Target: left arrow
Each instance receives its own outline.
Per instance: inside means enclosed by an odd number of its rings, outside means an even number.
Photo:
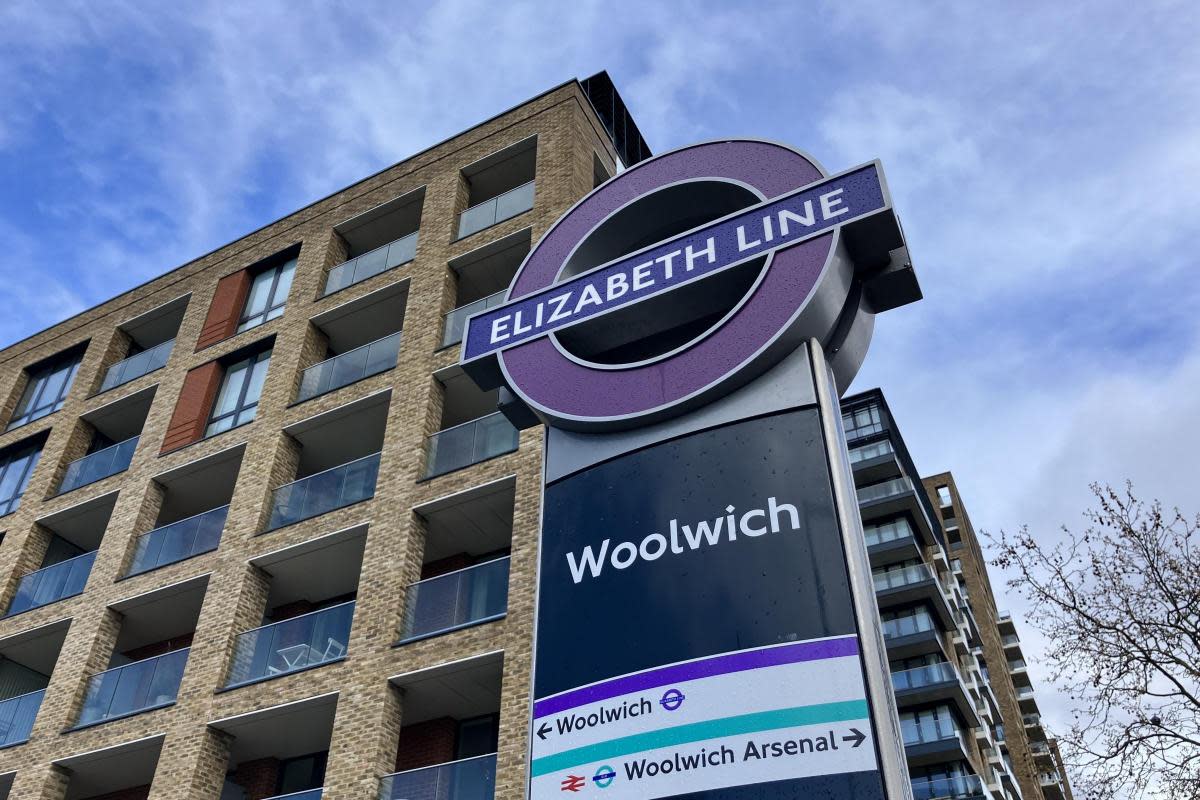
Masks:
[[[863,733],[856,728],[852,727],[850,729],[852,735],[842,737],[843,741],[852,741],[853,743],[852,747],[856,748],[862,744],[866,737]]]
[[[536,731],[539,739],[544,740],[546,739],[546,735],[552,730],[551,726],[547,723],[544,722]]]

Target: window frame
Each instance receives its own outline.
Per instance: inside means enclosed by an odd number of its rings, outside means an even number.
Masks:
[[[224,367],[221,382],[208,413],[204,436],[205,439],[253,422],[257,415],[257,407],[261,399],[262,388],[252,403],[246,403],[246,397],[253,380],[255,370],[261,362],[266,361],[265,369],[269,369],[269,364],[273,350],[273,346],[246,355]],[[238,390],[237,399],[231,410],[217,414],[218,402],[225,388],[231,371],[243,363],[247,364],[244,380]],[[232,417],[236,423],[218,430],[212,430],[214,423]],[[252,405],[254,409],[254,417],[241,423],[235,420]],[[265,386],[265,374],[262,382]]]
[[[257,327],[281,316],[286,305],[293,281],[298,259],[298,255],[269,267],[253,271],[251,275],[251,283],[241,310],[235,334]],[[271,275],[265,307],[259,312],[249,313],[249,304],[254,295],[254,286],[268,274]],[[282,298],[276,298],[281,276],[290,266],[291,272],[287,289]],[[278,309],[279,314],[270,315]]]
[[[56,357],[26,370],[27,382],[5,430],[9,431],[43,418],[61,409],[78,373],[83,354],[80,352],[73,355]],[[62,371],[65,366],[66,376],[53,401],[47,405],[43,403],[45,392],[51,377]]]
[[[32,444],[20,448],[18,443],[8,448],[0,456],[0,487],[8,476],[9,469],[18,458],[24,458],[25,462],[16,484],[17,489],[12,496],[0,498],[0,516],[4,516],[15,512],[19,508],[21,499],[27,488],[33,472],[39,462],[44,443]]]

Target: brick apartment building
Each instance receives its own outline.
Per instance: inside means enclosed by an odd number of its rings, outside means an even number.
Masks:
[[[542,430],[516,430],[456,366],[463,320],[499,297],[532,244],[577,198],[650,152],[606,74],[563,85],[176,269],[0,352],[0,722],[0,797],[24,800],[212,800],[417,798],[451,791],[462,800],[523,797]],[[1060,798],[1070,793],[1040,749],[1046,742],[1009,620],[998,616],[974,535],[949,475],[920,481],[879,392],[848,398],[845,419],[916,797]]]

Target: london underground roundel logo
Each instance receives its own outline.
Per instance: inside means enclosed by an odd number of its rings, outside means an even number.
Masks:
[[[872,310],[861,293],[863,271],[884,269],[903,242],[879,163],[872,162],[830,177],[810,158],[788,147],[755,139],[696,144],[643,161],[597,188],[564,214],[532,249],[512,281],[504,304],[476,314],[465,325],[461,367],[485,389],[504,385],[545,423],[575,430],[602,430],[649,424],[713,400],[763,373],[809,337],[825,343],[847,331]]]

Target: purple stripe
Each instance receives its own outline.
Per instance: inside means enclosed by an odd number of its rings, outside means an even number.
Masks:
[[[858,651],[856,636],[849,636],[844,638],[805,642],[721,655],[695,661],[672,665],[624,676],[536,701],[533,708],[535,719],[587,704],[631,693],[706,677],[786,664],[856,655]]]

